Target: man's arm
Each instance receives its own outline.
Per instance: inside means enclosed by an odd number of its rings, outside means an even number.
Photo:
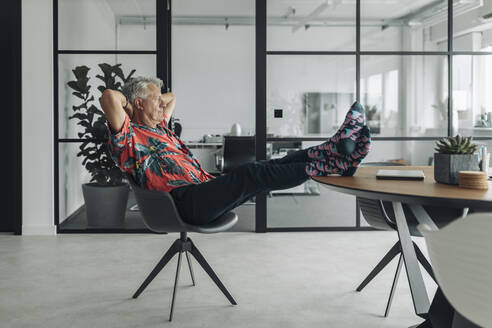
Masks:
[[[169,92],[168,93],[162,94],[161,97],[161,101],[164,109],[164,113],[168,120],[169,120],[173,113],[176,102],[176,98],[173,93]]]
[[[124,107],[127,102],[125,96],[120,92],[116,90],[106,89],[103,93],[100,99],[100,103],[107,119],[113,132],[117,132],[121,130],[125,121],[125,111]],[[131,113],[132,109],[130,104],[128,104],[127,109],[131,112],[127,114],[131,117]]]

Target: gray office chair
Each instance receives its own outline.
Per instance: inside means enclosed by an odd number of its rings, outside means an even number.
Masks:
[[[193,285],[195,285],[195,281],[191,262],[189,257],[188,252],[192,254],[197,261],[233,305],[237,304],[234,299],[222,283],[205,259],[193,242],[187,235],[188,232],[211,233],[215,233],[225,231],[231,228],[238,220],[237,214],[230,212],[227,213],[210,223],[205,225],[191,225],[183,221],[178,212],[172,197],[169,193],[161,191],[146,190],[137,186],[134,180],[130,175],[126,174],[126,179],[129,181],[134,193],[145,224],[147,228],[156,233],[171,232],[180,232],[180,238],[175,241],[167,251],[132,297],[137,298],[164,267],[172,258],[176,254],[178,254],[178,260],[170,312],[169,321],[172,321],[178,281],[181,263],[182,253],[185,253],[187,260]]]
[[[380,230],[397,230],[396,222],[391,202],[356,197],[357,211],[361,211],[363,216],[369,225]],[[399,259],[394,278],[387,303],[384,316],[387,317],[389,313],[401,270],[403,262],[401,247],[399,239],[391,248],[357,288],[358,292],[362,291],[365,286],[370,282],[399,254]],[[438,219],[435,225],[442,227],[460,216],[460,209],[443,209],[439,207],[426,206],[425,208],[431,217]],[[418,222],[413,213],[406,204],[402,204],[411,236],[423,237],[417,228]],[[431,277],[435,280],[432,267],[421,251],[417,244],[413,242],[418,261],[424,268]],[[364,166],[403,166],[402,164],[398,164],[387,162],[370,162],[361,164]]]

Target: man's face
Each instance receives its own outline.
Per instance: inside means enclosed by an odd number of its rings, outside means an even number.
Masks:
[[[146,117],[155,123],[160,123],[163,119],[163,114],[164,104],[161,100],[161,93],[159,87],[153,84],[149,84],[147,87],[147,98],[140,100],[143,108],[143,112]]]

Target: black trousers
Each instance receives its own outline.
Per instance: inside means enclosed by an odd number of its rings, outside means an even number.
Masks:
[[[274,190],[287,189],[298,185],[306,181],[310,178],[305,172],[306,163],[312,160],[307,156],[307,150],[301,150],[289,154],[280,159],[253,162],[241,166],[229,173],[200,184],[193,184],[176,188],[170,192],[176,204],[178,210],[183,220],[191,224],[198,225],[209,223],[238,206],[257,194]]]

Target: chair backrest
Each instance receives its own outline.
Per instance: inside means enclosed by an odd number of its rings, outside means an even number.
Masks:
[[[365,220],[373,227],[378,229],[387,230],[392,230],[396,229],[396,225],[393,220],[389,218],[385,209],[382,201],[359,197],[357,197],[356,200],[359,207]]]
[[[225,173],[229,172],[242,165],[256,160],[255,147],[255,136],[224,136],[223,155],[224,161],[223,172]]]
[[[131,175],[125,173],[125,177],[129,182],[135,195],[140,212],[141,212],[144,223],[151,231],[160,233],[165,232],[187,232],[187,225],[181,218],[172,197],[168,192],[151,190],[144,189],[138,186]]]
[[[484,327],[492,327],[492,240],[491,236],[492,228],[492,213],[476,213],[461,219],[456,220],[440,230],[434,230],[424,225],[419,225],[418,228],[425,238],[430,258],[437,281],[450,304],[462,315],[477,325]]]
[[[387,211],[392,204],[389,202],[383,202],[383,201],[357,197],[357,202],[364,218],[370,225],[378,229],[387,230],[391,230],[396,229],[394,217],[390,218],[388,215]],[[402,166],[404,165],[399,163],[383,162],[363,162],[360,166]]]

